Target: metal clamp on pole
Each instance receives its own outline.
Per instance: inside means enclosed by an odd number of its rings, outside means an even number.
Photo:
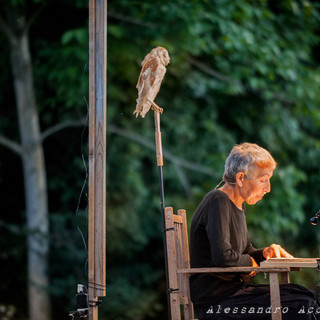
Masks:
[[[89,300],[89,306],[92,307],[96,307],[96,306],[98,307],[102,305],[102,300]]]

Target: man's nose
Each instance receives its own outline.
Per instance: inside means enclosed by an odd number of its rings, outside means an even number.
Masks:
[[[264,189],[265,193],[269,193],[271,190],[271,185],[269,180],[268,179],[267,184]]]

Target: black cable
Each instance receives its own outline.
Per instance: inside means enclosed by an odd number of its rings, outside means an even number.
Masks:
[[[87,69],[89,56],[88,56],[84,67],[82,79],[83,99],[84,99],[87,109],[86,118],[84,126],[81,135],[80,147],[81,153],[82,162],[85,169],[85,178],[80,192],[76,209],[76,217],[78,218],[79,214],[79,210],[82,197],[84,193],[85,188],[87,184],[88,178],[88,168],[85,159],[83,147],[84,141],[84,136],[87,126],[89,114],[89,106],[86,98],[85,91],[85,76]],[[88,248],[86,240],[81,229],[77,222],[77,229],[79,232],[81,236],[82,241],[87,254],[87,260],[85,264],[85,266],[87,265],[88,257]],[[86,209],[87,212],[88,207],[88,203]]]
[[[86,98],[86,93],[84,82],[85,84],[85,75],[88,67],[89,55],[88,56],[84,67],[82,79],[83,96],[87,109],[86,119],[81,135],[81,140],[80,145],[82,162],[85,169],[85,177],[79,196],[76,208],[76,212],[75,215],[77,219],[79,217],[79,213],[81,200],[83,196],[86,185],[87,187],[88,177],[88,167],[85,158],[83,146],[84,144],[84,135],[86,131],[89,117],[89,106],[88,102]],[[75,311],[70,311],[69,316],[73,319],[87,319],[88,317],[89,311],[88,307],[83,309],[79,309]],[[84,267],[86,275],[88,278],[87,267],[89,256],[87,243],[82,231],[78,224],[77,220],[77,230],[79,231],[84,246],[87,254],[87,258]],[[106,286],[104,285],[92,282],[89,282],[88,285],[89,288],[96,287],[99,289],[104,290]],[[86,208],[86,212],[88,212],[88,195],[86,192],[86,202],[87,200]],[[99,305],[100,305],[102,301],[89,301]],[[88,293],[88,289],[84,285],[83,287],[86,291],[85,295]],[[82,293],[79,295],[83,295]]]

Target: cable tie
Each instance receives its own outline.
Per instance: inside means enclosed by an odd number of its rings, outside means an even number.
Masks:
[[[89,283],[89,288],[93,288],[98,287],[97,289],[101,290],[107,287],[106,286],[106,285],[93,282],[90,282],[89,280],[88,285]]]
[[[166,228],[162,231],[165,232],[170,231],[174,231],[174,227],[169,227],[171,228]]]

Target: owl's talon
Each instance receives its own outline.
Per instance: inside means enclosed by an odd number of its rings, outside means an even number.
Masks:
[[[162,108],[158,106],[153,106],[150,108],[154,111],[158,111],[161,115],[163,112],[163,108]]]
[[[160,113],[161,115],[163,112],[163,108],[159,107],[155,102],[151,101],[148,99],[147,99],[150,104],[151,102],[152,107],[150,108],[154,111],[156,111]]]

